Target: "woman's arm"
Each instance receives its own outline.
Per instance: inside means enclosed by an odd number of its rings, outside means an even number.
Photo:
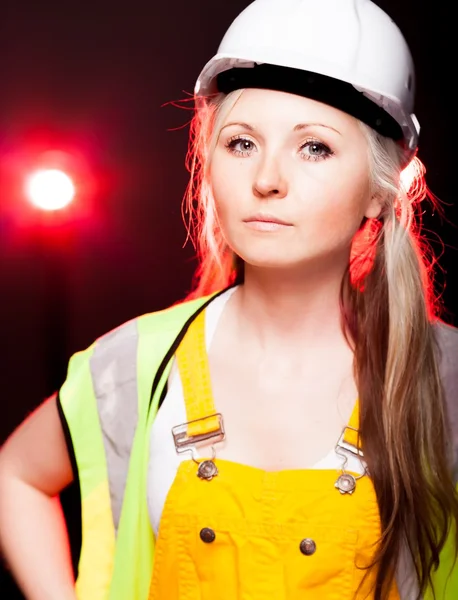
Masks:
[[[0,545],[14,577],[28,600],[76,600],[70,556],[69,544],[62,512],[57,495],[73,480],[72,468],[57,407],[57,398],[53,396],[39,407],[31,416],[24,421],[10,437],[0,451]]]

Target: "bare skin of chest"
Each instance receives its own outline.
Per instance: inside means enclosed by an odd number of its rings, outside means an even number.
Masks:
[[[352,372],[352,353],[341,346],[333,350],[329,348],[319,348],[314,352],[279,354],[259,351],[246,340],[236,338],[230,328],[230,319],[224,320],[224,314],[209,352],[210,369],[213,395],[217,412],[222,413],[226,432],[226,440],[215,447],[218,458],[229,460],[270,471],[310,468],[333,449],[344,427],[348,422],[357,397],[357,391]]]

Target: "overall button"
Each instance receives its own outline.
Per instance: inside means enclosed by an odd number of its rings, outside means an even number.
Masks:
[[[304,555],[309,556],[314,554],[316,550],[316,543],[311,539],[307,538],[303,540],[302,540],[300,544],[300,550]]]
[[[200,532],[200,537],[203,542],[207,543],[211,543],[215,540],[216,536],[215,532],[210,528],[203,528]]]

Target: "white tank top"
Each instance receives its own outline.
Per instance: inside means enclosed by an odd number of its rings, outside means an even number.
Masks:
[[[150,440],[150,455],[148,469],[147,497],[151,524],[156,537],[158,532],[163,507],[181,461],[190,459],[190,453],[178,454],[176,451],[171,430],[175,426],[186,422],[186,412],[181,382],[178,371],[174,363],[169,377],[167,393],[155,419],[152,428]],[[214,299],[207,307],[205,311],[205,332],[206,348],[208,353],[219,320],[227,302],[236,288],[233,287]],[[338,456],[333,447],[329,453],[314,465],[312,469],[333,469],[340,470],[342,466],[342,457]],[[359,459],[348,452],[347,470],[363,474],[364,467]]]

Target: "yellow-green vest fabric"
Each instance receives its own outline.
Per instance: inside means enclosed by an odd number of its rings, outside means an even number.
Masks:
[[[192,320],[213,299],[214,295],[175,305],[167,309],[139,317],[106,334],[86,350],[74,355],[69,363],[68,376],[59,393],[59,401],[70,435],[78,472],[81,497],[82,542],[76,587],[78,600],[147,600],[152,575],[155,541],[149,518],[147,502],[147,469],[149,457],[149,436],[168,377],[174,352]],[[438,328],[438,340],[441,351],[441,365],[452,424],[455,462],[454,467],[458,471],[458,374],[456,365],[458,354],[458,330],[441,324]],[[437,600],[458,599],[458,564],[452,569],[454,555],[451,535],[442,553],[440,570],[433,575]],[[423,600],[433,600],[432,590],[428,590]],[[402,600],[415,600],[413,596],[401,596]]]

